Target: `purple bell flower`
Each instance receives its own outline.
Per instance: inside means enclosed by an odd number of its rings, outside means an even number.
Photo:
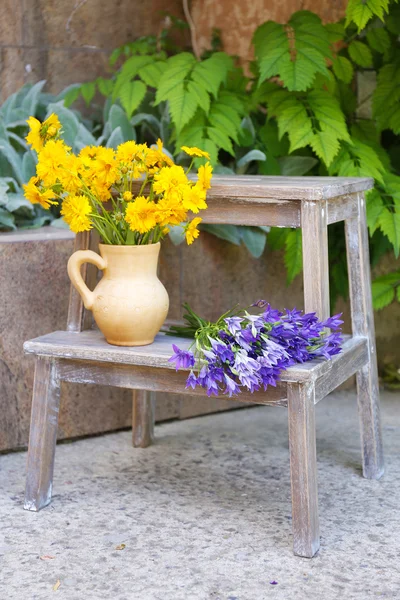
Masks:
[[[172,344],[173,349],[175,354],[170,358],[168,362],[176,362],[176,370],[181,369],[187,369],[193,367],[195,363],[195,359],[193,353],[189,351],[181,350],[174,344]]]

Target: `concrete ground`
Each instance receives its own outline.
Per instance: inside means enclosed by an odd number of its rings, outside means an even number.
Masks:
[[[26,600],[56,598],[71,600],[262,600],[272,598],[280,600],[400,598],[400,436],[400,395],[382,393],[386,474],[380,482],[362,479],[355,393],[346,391],[331,396],[317,407],[320,508],[322,547],[313,560],[294,557],[291,548],[291,513],[286,409],[260,407],[163,424],[156,427],[157,443],[149,449],[132,449],[130,432],[121,432],[57,446],[53,503],[38,514],[22,510],[26,453],[0,455],[0,600]]]

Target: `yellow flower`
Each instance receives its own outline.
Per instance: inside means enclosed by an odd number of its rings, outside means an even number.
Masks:
[[[203,151],[200,149],[196,147],[192,147],[182,146],[181,149],[182,150],[187,154],[191,156],[198,157],[204,157],[210,160],[210,156],[208,152]]]
[[[199,233],[200,233],[197,227],[202,220],[202,219],[197,217],[192,220],[185,228],[185,233],[186,241],[188,245],[192,244],[195,239],[199,237]]]
[[[159,173],[155,174],[153,188],[156,193],[160,194],[164,193],[167,195],[172,192],[183,193],[183,189],[187,186],[188,180],[183,168],[179,166],[174,165],[170,167],[163,167]]]
[[[72,194],[76,193],[80,190],[82,186],[82,182],[80,178],[80,173],[82,166],[81,160],[74,154],[70,154],[65,156],[65,161],[62,166],[63,168],[59,169],[58,174],[58,178],[62,185],[64,190]]]
[[[133,197],[133,196],[132,192],[128,191],[127,191],[123,193],[123,199],[126,201],[131,201]]]
[[[156,205],[157,209],[156,217],[158,224],[162,227],[169,225],[177,225],[181,223],[186,220],[187,212],[179,198],[175,197],[162,198]]]
[[[41,125],[40,121],[32,116],[28,118],[27,122],[29,126],[30,130],[28,134],[25,138],[27,142],[32,148],[38,152],[43,148],[44,143],[40,135]]]
[[[206,193],[197,183],[194,187],[189,185],[183,190],[183,198],[182,203],[186,210],[190,210],[194,213],[198,213],[202,209],[206,209],[207,205],[205,201]]]
[[[174,162],[163,150],[163,144],[161,140],[162,139],[158,139],[156,145],[157,143],[157,149],[153,148],[150,148],[146,156],[146,165],[149,169],[149,173],[151,174],[156,171],[156,167],[161,168],[164,166],[173,166]]]
[[[26,185],[23,185],[24,193],[25,197],[33,204],[39,203],[44,209],[48,209],[53,204],[57,204],[57,202],[53,200],[54,194],[52,190],[47,190],[41,191],[37,186],[39,179],[38,177],[32,177]]]
[[[125,214],[125,218],[132,231],[137,231],[140,233],[146,233],[155,227],[157,223],[156,218],[156,206],[154,202],[150,201],[145,197],[139,195],[135,201],[128,204]]]
[[[199,167],[198,172],[198,182],[201,187],[204,191],[208,190],[211,186],[211,182],[212,172],[213,170],[210,164],[210,163],[207,162],[206,164]]]
[[[117,146],[116,157],[117,161],[126,164],[133,162],[134,160],[142,162],[145,160],[148,150],[147,144],[138,144],[134,141],[128,141]]]
[[[65,145],[63,141],[59,140],[49,140],[40,152],[38,157],[37,174],[43,181],[45,186],[49,187],[55,184],[60,174],[67,159],[67,152],[71,149]]]
[[[115,156],[114,150],[111,148],[99,147],[99,149],[95,159],[91,162],[90,167],[92,173],[99,181],[105,185],[110,186],[115,183],[119,176]]]
[[[92,193],[96,198],[102,202],[107,202],[111,197],[111,192],[109,186],[104,182],[97,179],[93,179],[89,187]]]
[[[101,147],[93,146],[87,146],[83,148],[82,148],[79,154],[79,158],[81,159],[83,165],[87,167],[91,167],[92,163],[92,162],[97,156],[99,152],[100,148]]]
[[[71,195],[64,199],[62,206],[61,214],[64,218],[65,221],[73,232],[77,233],[90,230],[92,227],[92,222],[89,215],[92,213],[92,208],[87,197],[83,195]]]
[[[47,141],[56,136],[61,127],[58,117],[54,114],[52,114],[42,123],[35,118],[31,116],[27,121],[30,128],[30,131],[26,137],[26,140],[31,147],[38,152],[40,152]]]
[[[61,124],[56,114],[52,113],[42,124],[42,130],[45,137],[49,139],[55,137],[61,128]]]

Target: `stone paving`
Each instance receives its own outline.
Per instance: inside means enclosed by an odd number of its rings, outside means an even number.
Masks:
[[[136,450],[130,446],[131,433],[126,431],[58,445],[52,505],[36,514],[22,510],[26,452],[0,455],[0,600],[40,600],[50,598],[73,600],[279,600],[400,598],[400,435],[400,396],[392,393],[382,393],[386,474],[380,482],[362,479],[355,392],[344,391],[328,397],[317,408],[317,433],[322,547],[313,560],[294,557],[291,550],[290,491],[286,409],[259,407],[232,411],[228,413],[162,424],[156,427],[157,442],[152,448]]]

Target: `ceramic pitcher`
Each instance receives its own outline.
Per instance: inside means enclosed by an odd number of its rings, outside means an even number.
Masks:
[[[99,244],[100,255],[90,250],[77,251],[70,258],[68,264],[68,274],[72,283],[82,298],[85,308],[92,310],[96,323],[109,344],[121,346],[139,346],[151,344],[164,322],[168,313],[169,301],[167,291],[157,276],[157,269],[160,243],[155,244],[126,246]],[[86,285],[79,269],[85,262],[93,264],[103,272],[103,276],[92,293]]]

